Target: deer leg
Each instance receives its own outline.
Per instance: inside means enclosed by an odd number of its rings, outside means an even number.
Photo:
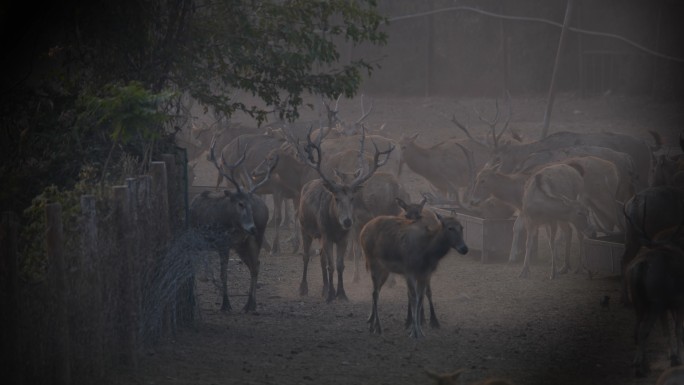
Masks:
[[[371,313],[367,321],[369,324],[369,332],[377,334],[382,334],[382,330],[379,319],[377,305],[380,291],[383,285],[389,276],[388,272],[377,266],[371,266],[371,276],[373,284],[372,301],[372,306]]]
[[[427,284],[426,291],[426,295],[429,303],[430,317],[430,326],[431,328],[436,329],[440,328],[440,324],[437,318],[433,303],[432,296],[431,283],[430,285],[429,279]]]
[[[410,328],[409,336],[413,338],[422,338],[424,335],[421,326],[421,317],[423,300],[425,296],[426,284],[425,279],[418,279],[415,277],[411,277],[407,280],[412,287],[412,291],[414,292],[414,296],[412,310],[413,324],[411,330]]]
[[[556,267],[555,263],[557,255],[556,243],[557,225],[555,222],[546,225],[546,230],[549,244],[551,252],[551,270],[550,279],[552,280],[556,278]]]
[[[358,235],[359,231],[355,231],[353,235],[353,239],[351,239],[351,252],[353,255],[354,263],[354,267],[353,282],[357,284],[360,280],[360,268],[361,252],[360,247],[358,241]]]
[[[561,231],[561,235],[564,241],[565,248],[564,259],[564,263],[560,270],[559,269],[559,274],[565,274],[570,271],[571,267],[570,258],[570,253],[572,237],[572,227],[567,222],[563,222],[559,224]]]
[[[256,310],[256,292],[259,272],[260,268],[259,253],[259,247],[255,240],[251,240],[246,253],[240,253],[240,257],[247,266],[250,272],[250,287],[247,302],[243,310],[247,312]]]
[[[323,277],[323,287],[322,296],[326,298],[326,302],[330,303],[335,297],[335,290],[333,282],[333,277],[335,266],[333,263],[333,242],[324,239],[320,254],[321,265]]]
[[[645,377],[650,371],[646,355],[647,349],[646,343],[648,336],[656,321],[659,314],[650,311],[638,325],[637,330],[637,352],[634,360],[635,370],[635,377]]]
[[[221,311],[225,311],[228,312],[232,310],[230,303],[227,290],[227,268],[229,257],[229,250],[220,250],[220,276],[221,282],[222,300],[222,304]]]
[[[682,364],[681,358],[682,336],[684,329],[684,312],[677,310],[673,311],[674,323],[675,338],[670,358],[671,362],[671,366],[677,366]]]
[[[528,278],[530,274],[529,269],[530,258],[532,253],[533,245],[535,245],[538,237],[538,228],[535,226],[526,224],[525,228],[527,232],[526,241],[525,255],[522,269],[519,275],[520,278]]]
[[[344,261],[346,252],[347,244],[347,240],[341,240],[337,245],[337,252],[336,265],[338,276],[338,282],[336,296],[339,300],[348,300],[344,287],[343,273],[345,269]],[[332,288],[332,275],[331,278],[331,286]]]
[[[524,229],[524,222],[520,214],[516,219],[513,226],[513,238],[510,252],[508,262],[515,262],[517,259],[519,251],[521,247],[521,243],[523,239]]]
[[[274,192],[272,195],[274,204],[274,216],[273,223],[275,235],[272,242],[272,246],[270,252],[271,255],[278,255],[280,252],[280,243],[279,239],[280,221],[275,217],[279,217],[281,212],[283,199],[282,194],[278,192]]]
[[[303,274],[302,279],[300,285],[299,292],[302,297],[308,295],[308,287],[307,276],[308,266],[310,258],[310,250],[311,244],[313,240],[309,235],[303,235],[303,250],[302,254],[303,260]]]

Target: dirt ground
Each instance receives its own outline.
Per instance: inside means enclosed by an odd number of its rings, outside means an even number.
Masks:
[[[632,336],[634,317],[632,310],[619,305],[619,279],[608,276],[589,277],[585,274],[568,274],[549,281],[548,247],[541,246],[541,258],[532,265],[531,279],[517,278],[522,265],[499,262],[482,264],[476,250],[463,257],[452,251],[440,265],[432,280],[435,304],[441,329],[424,328],[425,338],[418,340],[409,339],[403,325],[407,309],[406,286],[401,278],[394,287],[384,287],[380,294],[379,309],[384,335],[369,334],[366,320],[371,308],[371,277],[363,270],[360,283],[352,283],[353,263],[348,260],[345,275],[348,302],[326,303],[319,295],[322,285],[319,264],[315,257],[310,265],[308,297],[299,297],[298,290],[302,269],[302,258],[286,250],[278,257],[262,252],[256,313],[246,314],[239,311],[246,300],[249,273],[238,260],[231,260],[229,275],[233,313],[221,313],[216,256],[211,259],[213,270],[198,272],[197,288],[201,319],[195,330],[185,330],[142,355],[137,369],[122,371],[112,380],[116,384],[376,384],[409,385],[434,383],[424,371],[449,372],[465,367],[461,383],[468,384],[489,377],[505,377],[517,384],[654,384],[658,375],[668,366],[667,348],[659,328],[653,332],[649,348],[653,370],[649,377],[637,380],[630,365],[635,349]],[[616,131],[634,134],[652,142],[648,129],[658,131],[669,146],[676,146],[677,134],[684,126],[684,106],[680,103],[614,96],[582,100],[567,94],[557,97],[550,131]],[[471,111],[474,106],[488,116],[493,116],[493,100],[376,97],[368,122],[372,128],[386,123],[387,136],[398,138],[400,134],[420,131],[419,143],[427,146],[449,137],[462,135],[449,120],[454,113],[464,121],[469,110],[471,129],[475,132],[486,130]],[[545,98],[518,97],[513,100],[511,126],[531,140],[539,135],[543,121]],[[423,180],[409,171],[400,178],[415,199],[428,188]],[[359,100],[339,103],[342,117],[351,120],[359,116]],[[214,177],[209,167],[194,184],[210,184]],[[604,308],[599,301],[609,295],[611,304]]]

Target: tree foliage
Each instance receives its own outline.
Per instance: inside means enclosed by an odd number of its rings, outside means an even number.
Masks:
[[[2,61],[6,70],[0,78],[0,150],[3,161],[0,170],[4,190],[0,195],[2,209],[23,207],[45,186],[54,184],[68,187],[77,184],[80,169],[86,165],[104,173],[106,160],[113,154],[113,163],[134,158],[143,161],[173,145],[173,133],[182,122],[181,95],[189,94],[204,106],[226,116],[243,110],[262,122],[270,111],[277,111],[282,118],[296,119],[305,92],[333,99],[339,95],[354,96],[365,73],[371,73],[376,65],[361,59],[342,64],[339,51],[343,44],[383,44],[387,38],[380,28],[386,20],[378,15],[375,0],[152,0],[90,1],[66,0],[37,9],[24,2],[13,1],[2,7],[0,14],[6,56]],[[235,98],[236,91],[247,91],[264,102],[258,106],[249,105]]]

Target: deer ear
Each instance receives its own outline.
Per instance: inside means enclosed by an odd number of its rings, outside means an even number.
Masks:
[[[407,210],[406,203],[401,198],[397,197],[395,197],[395,201],[399,207],[405,210]]]
[[[415,141],[417,138],[419,134],[420,133],[416,133],[408,137],[411,141]]]

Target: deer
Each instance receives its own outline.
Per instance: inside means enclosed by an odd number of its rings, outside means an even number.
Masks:
[[[636,377],[643,377],[650,371],[647,356],[647,338],[657,319],[661,319],[664,331],[670,345],[670,365],[674,367],[682,364],[681,352],[684,322],[684,266],[684,237],[682,233],[684,221],[672,227],[660,231],[653,237],[649,236],[642,224],[633,223],[627,214],[630,227],[634,228],[644,247],[626,266],[625,275],[629,298],[634,307],[636,321],[634,337],[637,347],[634,362]],[[673,342],[667,320],[669,314],[674,322],[675,338]],[[684,202],[679,201],[679,212],[684,206]]]
[[[343,279],[344,261],[349,235],[354,224],[354,217],[355,195],[362,189],[364,184],[378,169],[386,163],[394,147],[390,146],[386,151],[380,151],[374,142],[375,152],[369,169],[360,171],[350,183],[338,183],[325,174],[322,168],[324,153],[321,147],[321,137],[314,143],[308,134],[307,144],[301,154],[307,165],[315,170],[321,178],[307,182],[302,188],[297,215],[300,225],[303,253],[303,273],[299,291],[301,295],[308,295],[307,273],[310,256],[310,247],[313,239],[320,239],[322,244],[321,255],[321,265],[323,276],[323,295],[328,303],[336,299],[347,300]],[[359,157],[363,158],[364,150],[365,134],[361,135]],[[337,291],[332,280],[336,266],[338,277]],[[333,249],[335,245],[337,253],[336,265],[333,264]],[[385,158],[380,160],[381,155]]]
[[[415,142],[419,133],[408,136],[402,135],[399,140],[401,151],[400,171],[405,165],[414,172],[424,178],[444,196],[451,197],[461,206],[460,195],[462,189],[468,187],[473,179],[476,166],[473,161],[472,152],[459,142],[451,141],[436,144],[430,147],[424,147]]]
[[[409,328],[409,336],[416,339],[424,336],[421,325],[423,300],[432,274],[437,268],[440,261],[452,248],[462,255],[467,254],[468,248],[463,238],[463,225],[454,217],[435,214],[440,226],[433,229],[421,222],[395,216],[379,216],[370,220],[361,231],[359,239],[366,261],[366,267],[370,272],[373,285],[371,314],[368,319],[369,331],[376,334],[383,334],[378,312],[378,299],[380,290],[391,273],[399,274],[405,277],[408,286],[409,308],[411,315],[411,324]]]
[[[635,191],[639,191],[647,187],[652,161],[652,152],[658,150],[662,144],[660,136],[654,132],[649,131],[655,140],[655,145],[651,146],[643,140],[630,135],[607,132],[583,133],[561,131],[550,135],[540,140],[520,145],[508,145],[497,147],[488,163],[489,166],[496,164],[502,173],[511,173],[532,153],[573,146],[582,146],[586,145],[606,147],[616,151],[625,153],[629,155],[635,168],[633,176],[633,180]]]
[[[625,153],[613,150],[606,147],[580,145],[582,146],[563,147],[551,150],[546,150],[532,153],[524,160],[513,169],[512,173],[529,172],[544,165],[576,157],[591,156],[611,162],[615,166],[618,177],[618,186],[615,199],[619,201],[621,204],[625,202],[635,194],[635,187],[634,183],[635,173],[635,167],[631,156]]]
[[[401,216],[414,222],[420,222],[429,229],[435,229],[439,227],[440,223],[435,212],[424,207],[427,202],[427,197],[424,196],[422,200],[418,203],[408,203],[399,197],[395,198],[397,204],[402,210]],[[432,293],[430,281],[428,281],[425,292],[428,301],[430,316],[429,324],[431,328],[440,328],[440,324],[437,318],[432,298]],[[405,325],[408,329],[412,322],[410,304],[409,305]],[[420,317],[423,317],[422,312]]]
[[[649,187],[668,185],[684,187],[684,154],[680,154],[672,156],[668,154],[661,154],[655,158],[649,181]],[[682,151],[684,152],[684,131],[679,136],[679,144]]]
[[[521,236],[523,226],[527,234],[526,239],[525,255],[522,269],[519,276],[523,278],[529,277],[529,265],[530,257],[537,242],[539,227],[545,226],[548,235],[551,252],[551,270],[550,279],[555,279],[557,275],[555,262],[557,253],[555,245],[555,238],[559,224],[570,224],[576,229],[580,244],[580,261],[582,261],[583,239],[588,236],[593,238],[595,231],[594,227],[589,220],[589,209],[583,202],[584,184],[581,167],[575,165],[561,164],[554,164],[543,168],[531,175],[525,183],[522,199],[522,207],[516,223],[523,224],[514,227],[513,243],[511,253],[516,252]],[[564,269],[570,265],[567,253]],[[565,243],[569,243],[568,237]]]
[[[216,160],[214,153],[215,141],[211,145],[210,153],[212,162],[220,173],[235,186],[235,191],[225,190],[221,193],[213,194],[209,191],[205,191],[193,199],[190,205],[190,224],[202,233],[205,239],[220,256],[220,268],[222,303],[221,311],[232,311],[227,290],[227,268],[230,250],[235,250],[241,260],[249,269],[251,278],[248,298],[243,310],[248,312],[257,310],[256,293],[260,262],[259,255],[264,239],[264,234],[269,215],[267,206],[255,192],[260,187],[267,182],[270,176],[270,170],[262,180],[248,188],[242,187],[235,175],[235,171],[244,161],[245,155],[232,164],[228,164],[222,156],[220,166]],[[277,158],[270,167],[271,171],[275,166]]]
[[[621,258],[622,276],[625,277],[627,267],[645,245],[645,238],[639,234],[656,234],[677,226],[684,221],[684,208],[681,204],[684,200],[684,188],[672,186],[657,186],[648,188],[639,192],[624,204],[623,210],[626,221],[624,253]],[[626,280],[623,279],[623,285],[622,302],[628,306],[629,300],[626,294]]]
[[[399,181],[392,173],[380,172],[375,172],[366,182],[361,190],[356,193],[354,209],[354,222],[349,250],[353,257],[354,267],[353,282],[360,282],[360,262],[362,258],[358,241],[359,234],[363,226],[371,219],[380,215],[398,215],[401,210],[398,204],[393,198],[399,199],[403,198],[408,199],[409,195]],[[349,183],[353,178],[353,174],[342,172],[335,169],[335,175],[344,183]]]

